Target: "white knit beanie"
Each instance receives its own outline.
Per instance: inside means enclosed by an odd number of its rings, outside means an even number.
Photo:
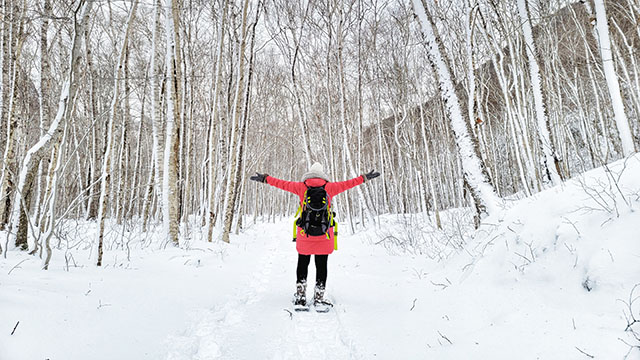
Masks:
[[[315,162],[311,167],[308,172],[304,174],[302,180],[303,182],[307,180],[307,179],[316,178],[320,178],[329,181],[329,178],[324,171],[322,164]]]

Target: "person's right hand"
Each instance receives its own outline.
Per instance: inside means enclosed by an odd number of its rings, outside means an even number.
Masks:
[[[255,173],[257,174],[252,176],[251,175],[250,180],[257,181],[263,183],[267,182],[266,181],[267,174]]]

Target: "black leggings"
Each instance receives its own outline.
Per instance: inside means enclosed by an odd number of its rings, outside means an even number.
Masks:
[[[316,268],[316,285],[323,287],[325,286],[327,277],[327,267],[328,255],[314,255]],[[307,276],[308,272],[308,266],[310,262],[311,255],[305,255],[299,254],[298,258],[297,271],[297,282],[301,282],[306,281]]]

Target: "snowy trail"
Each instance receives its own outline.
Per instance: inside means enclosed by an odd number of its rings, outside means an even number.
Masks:
[[[335,309],[325,314],[319,314],[312,311],[308,313],[295,313],[292,317],[292,323],[282,345],[281,349],[273,359],[292,359],[296,358],[315,359],[327,359],[331,358],[348,359],[360,359],[354,342],[345,332],[340,318],[339,309]]]
[[[640,250],[636,229],[640,221],[640,157],[609,166],[619,184],[617,197],[607,191],[611,175],[600,170],[590,172],[582,182],[573,180],[516,203],[496,220],[475,233],[460,228],[453,211],[448,214],[449,231],[442,231],[443,241],[461,241],[465,248],[438,262],[418,253],[389,252],[381,245],[387,240],[430,234],[418,216],[384,215],[378,225],[341,238],[338,251],[329,257],[327,296],[335,305],[328,314],[288,312],[295,287],[296,250],[290,239],[291,221],[286,217],[274,223],[257,223],[231,239],[230,244],[204,242],[195,230],[193,240],[180,248],[135,247],[130,259],[124,250],[109,249],[105,268],[95,268],[89,251],[74,250],[72,266],[68,267],[63,256],[56,256],[50,271],[41,272],[38,259],[19,252],[10,252],[7,261],[0,261],[0,359],[61,359],[78,360],[145,359],[189,360],[220,359],[541,359],[640,359],[640,345],[630,328],[640,335],[640,323],[628,325],[629,301],[639,296]],[[95,223],[71,225],[66,235],[78,241],[95,233]],[[608,194],[618,212],[598,211],[593,192]],[[631,308],[636,319],[640,318],[640,302],[636,301]],[[313,261],[309,268],[309,283],[316,279]],[[622,178],[614,172],[626,168]]]
[[[295,267],[296,255],[293,244],[287,240],[288,233],[282,229],[263,240],[255,238],[263,235],[250,230],[243,237],[253,238],[251,246],[257,246],[259,259],[255,268],[245,282],[237,284],[236,293],[225,303],[212,308],[198,311],[194,317],[194,321],[182,335],[169,338],[168,360],[204,359],[252,359],[258,354],[265,359],[290,359],[294,358],[317,359],[325,359],[332,357],[343,359],[360,359],[356,356],[354,341],[347,336],[340,318],[340,308],[335,308],[327,314],[316,313],[312,308],[308,313],[293,312],[290,305],[295,283]],[[311,263],[309,278],[313,279],[315,272]],[[308,297],[312,296],[312,289],[308,289]]]

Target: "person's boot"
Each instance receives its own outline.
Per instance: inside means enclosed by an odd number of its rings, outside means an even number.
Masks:
[[[307,311],[308,309],[306,298],[306,281],[301,281],[303,282],[297,282],[296,285],[296,292],[294,295],[294,310],[299,311]]]
[[[328,312],[333,305],[324,298],[325,290],[325,284],[316,284],[314,292],[314,307],[317,312]]]

